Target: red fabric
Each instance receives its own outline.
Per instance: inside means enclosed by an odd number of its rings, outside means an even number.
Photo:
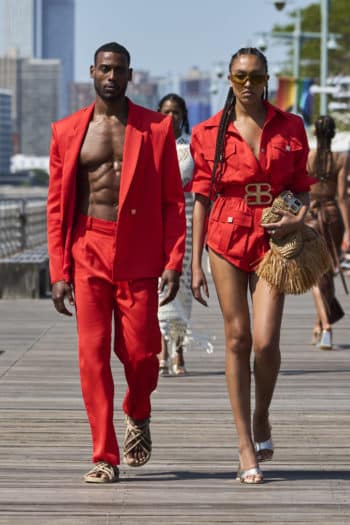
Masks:
[[[271,185],[271,193],[274,197],[284,190],[288,189],[296,193],[309,191],[310,186],[315,180],[307,175],[306,166],[309,147],[303,123],[300,117],[280,110],[266,102],[267,116],[261,138],[259,161],[255,156],[250,147],[243,139],[232,123],[229,124],[226,136],[223,174],[219,184],[211,193],[212,198],[219,193],[211,212],[208,226],[207,245],[238,267],[247,272],[253,271],[269,248],[268,236],[260,225],[262,212],[267,205],[249,205],[244,198],[246,184],[267,183]],[[211,177],[215,154],[216,140],[222,111],[192,129],[191,150],[195,165],[190,191],[208,196],[211,185]]]
[[[103,460],[115,465],[120,463],[119,449],[113,423],[114,384],[110,365],[111,353],[111,325],[114,321],[115,335],[114,350],[124,367],[128,387],[123,404],[124,412],[135,419],[145,419],[151,414],[150,395],[157,385],[158,373],[158,354],[161,348],[160,333],[157,315],[158,305],[157,278],[129,280],[117,280],[114,276],[115,244],[116,225],[112,222],[80,216],[73,233],[72,255],[73,259],[73,278],[78,330],[79,360],[82,392],[91,428],[93,445],[93,463]]]
[[[170,118],[136,105],[129,101],[129,111],[125,137],[119,204],[118,225],[116,235],[116,248],[118,255],[115,261],[115,271],[119,280],[153,277],[158,277],[165,268],[181,272],[185,240],[185,224],[184,197],[179,169],[174,136]],[[94,104],[85,108],[53,124],[50,154],[50,179],[47,210],[48,232],[48,241],[51,281],[71,280],[71,240],[75,209],[77,168],[80,149],[88,126],[93,114]]]

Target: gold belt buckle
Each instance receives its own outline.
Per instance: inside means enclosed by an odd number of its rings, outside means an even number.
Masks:
[[[266,182],[261,183],[250,183],[245,185],[245,200],[248,205],[267,205],[272,202],[273,198],[271,191],[271,185]]]

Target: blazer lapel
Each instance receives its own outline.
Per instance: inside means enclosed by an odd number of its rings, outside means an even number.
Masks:
[[[70,215],[73,213],[75,204],[76,186],[76,175],[77,171],[79,154],[83,140],[94,110],[95,104],[91,104],[79,113],[79,120],[77,119],[67,134],[66,150],[64,160],[62,184],[62,192],[64,201],[63,210]],[[71,222],[69,217],[67,223]],[[68,119],[67,125],[69,125],[69,121]]]
[[[140,128],[139,123],[139,116],[135,106],[130,100],[128,100],[129,110],[125,136],[123,155],[123,163],[119,199],[119,206],[121,207],[124,202],[135,174],[141,147],[143,140],[143,133]]]
[[[76,121],[69,132],[67,138],[67,146],[65,156],[65,169],[70,173],[74,170],[77,164],[78,159],[82,143],[85,135],[94,110],[95,104],[92,104],[84,109],[79,115],[79,120]]]

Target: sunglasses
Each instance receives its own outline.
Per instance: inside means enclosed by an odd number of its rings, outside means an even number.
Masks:
[[[264,83],[269,79],[269,75],[260,73],[238,73],[236,74],[231,74],[229,78],[230,78],[232,82],[237,83],[235,84],[243,85],[249,80],[252,85],[256,86]]]

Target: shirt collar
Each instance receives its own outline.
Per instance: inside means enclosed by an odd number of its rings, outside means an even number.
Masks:
[[[278,115],[279,116],[285,117],[285,112],[281,110],[267,101],[263,99],[263,103],[267,110],[265,125]],[[223,109],[210,118],[206,123],[205,127],[219,127],[221,118],[223,113]],[[228,131],[233,132],[235,131],[231,122],[230,122],[228,127]]]

